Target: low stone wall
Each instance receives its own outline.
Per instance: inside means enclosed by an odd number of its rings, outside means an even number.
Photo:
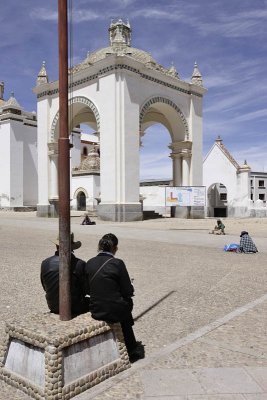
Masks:
[[[51,313],[46,313],[41,315],[34,315],[24,319],[11,321],[6,323],[6,336],[0,347],[0,378],[38,400],[67,400],[112,376],[130,367],[128,356],[120,324],[110,324],[92,319],[90,313],[81,315],[69,321],[60,321],[59,316]]]

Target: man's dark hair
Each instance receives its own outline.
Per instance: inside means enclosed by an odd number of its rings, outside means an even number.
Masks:
[[[118,243],[118,239],[114,234],[110,233],[106,234],[100,239],[98,246],[98,250],[101,251],[105,251],[112,252],[115,247],[117,247]]]

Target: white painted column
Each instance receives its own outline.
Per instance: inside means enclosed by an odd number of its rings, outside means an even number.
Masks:
[[[139,108],[138,104],[132,102],[127,85],[127,78],[124,73],[118,71],[115,75],[104,76],[101,80],[102,93],[110,93],[109,97],[105,96],[102,101],[100,108],[101,120],[101,133],[100,137],[101,155],[101,202],[98,207],[98,214],[100,218],[105,220],[122,221],[138,220],[142,219],[141,205],[139,199]]]
[[[190,186],[190,172],[191,156],[188,152],[187,154],[184,154],[182,160],[182,186]]]
[[[182,184],[182,163],[181,154],[177,154],[173,153],[171,155],[173,166],[173,186],[181,186]]]
[[[54,155],[50,155],[50,174],[49,178],[50,182],[49,189],[49,200],[59,199],[58,198],[58,154],[52,154]]]
[[[50,204],[48,199],[49,195],[49,167],[48,144],[49,139],[48,136],[50,124],[50,106],[47,98],[38,101],[37,106],[37,114],[38,126],[37,130],[38,156],[38,194],[37,215],[41,217],[45,217],[49,216]]]

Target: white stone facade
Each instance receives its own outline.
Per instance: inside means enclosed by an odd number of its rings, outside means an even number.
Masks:
[[[70,103],[72,119],[70,130],[85,122],[99,134],[101,160],[100,169],[101,191],[101,202],[98,208],[98,214],[102,219],[118,221],[137,220],[143,219],[139,196],[139,148],[141,139],[147,127],[160,122],[169,129],[171,156],[173,163],[173,177],[174,185],[202,185],[202,99],[206,90],[203,88],[201,75],[196,65],[190,83],[181,81],[174,67],[166,69],[161,66],[146,52],[131,47],[131,29],[129,23],[124,23],[119,19],[117,23],[112,23],[109,30],[110,38],[110,46],[90,54],[83,62],[73,68],[72,85],[72,96]],[[58,82],[49,83],[44,64],[38,76],[35,92],[37,96],[38,132],[38,172],[39,178],[38,215],[48,216],[58,199],[56,170],[57,166],[58,112],[59,105],[58,92]]]
[[[264,199],[263,195],[265,190],[265,181],[267,185],[267,175],[264,179],[264,174],[256,173],[252,172],[249,166],[245,163],[241,166],[237,163],[223,144],[221,139],[218,138],[208,153],[203,163],[203,185],[206,186],[207,199],[206,216],[211,217],[250,217],[267,216],[266,201],[258,199],[261,194]]]
[[[0,208],[13,209],[27,207],[36,207],[38,194],[37,157],[37,125],[35,113],[26,113],[17,102],[13,94],[8,101],[4,101],[3,96],[4,88],[4,84],[1,82],[0,99],[0,168],[1,172],[0,187]]]

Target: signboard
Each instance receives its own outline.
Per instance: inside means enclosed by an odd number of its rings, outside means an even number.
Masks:
[[[168,206],[205,206],[206,192],[205,187],[201,186],[200,187],[194,186],[186,186],[182,187],[165,187],[165,205]]]

